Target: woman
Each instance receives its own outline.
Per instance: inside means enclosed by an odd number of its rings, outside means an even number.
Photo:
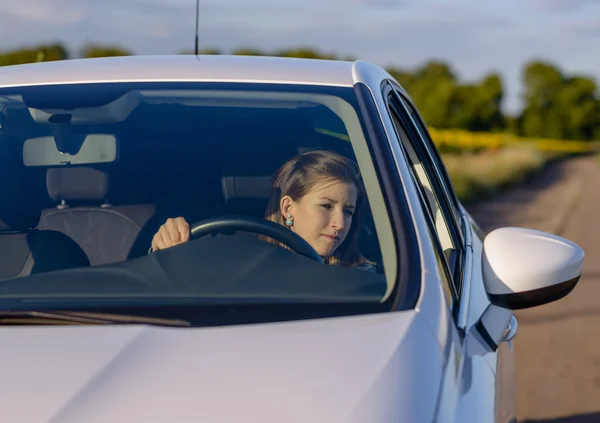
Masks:
[[[365,205],[365,192],[356,163],[345,157],[329,151],[311,151],[296,156],[285,163],[278,172],[272,188],[266,212],[266,219],[282,224],[302,237],[314,248],[327,264],[361,268],[374,271],[374,264],[361,255],[358,246],[359,231],[364,221]],[[168,219],[160,228],[152,240],[152,251],[160,250],[186,242],[190,239],[190,225],[181,217]],[[264,240],[288,247],[268,238]]]

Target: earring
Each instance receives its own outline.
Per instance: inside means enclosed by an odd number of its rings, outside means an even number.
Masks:
[[[291,214],[287,214],[287,219],[285,223],[287,224],[285,225],[292,226],[293,224],[293,219]]]

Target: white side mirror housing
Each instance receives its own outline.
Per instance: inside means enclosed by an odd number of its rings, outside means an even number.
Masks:
[[[495,230],[488,234],[484,240],[483,253],[483,275],[486,291],[492,304],[512,310],[539,306],[559,299],[567,295],[576,285],[581,275],[584,258],[584,251],[573,242],[552,234],[531,229],[508,227]]]
[[[495,351],[500,343],[510,339],[516,334],[516,320],[514,324],[511,328],[512,310],[534,307],[560,299],[572,291],[581,276],[584,258],[584,251],[573,242],[555,235],[531,229],[508,227],[491,231],[484,240],[482,266],[484,285],[489,299],[491,303],[473,329],[488,348]]]

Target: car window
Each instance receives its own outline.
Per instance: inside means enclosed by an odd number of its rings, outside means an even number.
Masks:
[[[439,175],[438,182],[445,198],[451,210],[454,223],[459,230],[461,227],[461,221],[457,197],[448,176],[447,171],[424,123],[421,117],[410,101],[406,99],[403,95],[396,91],[396,93],[410,114],[411,121],[415,126],[421,138],[423,144],[427,150],[431,163],[432,169]]]
[[[443,272],[446,284],[445,288],[449,302],[457,300],[459,291],[459,281],[457,277],[459,273],[459,261],[460,245],[454,238],[451,229],[453,222],[443,205],[443,195],[442,190],[435,178],[431,167],[425,156],[422,146],[417,145],[421,142],[417,133],[405,114],[403,119],[403,110],[397,98],[390,95],[388,98],[389,112],[399,139],[407,155],[414,178],[420,190],[428,216],[434,230],[435,243],[439,245],[443,258],[437,257],[443,264]]]
[[[2,281],[0,300],[7,294],[47,298],[112,298],[119,300],[189,302],[250,303],[383,303],[394,289],[399,267],[394,232],[353,87],[285,86],[271,84],[151,82],[125,82],[0,88],[0,146],[1,198],[0,211],[0,239],[15,241],[14,256],[7,265],[0,261],[0,280],[19,277],[20,283]],[[354,193],[318,205],[316,213],[328,213],[344,202],[344,218],[357,222],[343,242],[337,234],[309,227],[315,244],[340,244],[351,253],[329,259],[344,266],[319,266],[295,255],[275,243],[255,245],[256,237],[242,237],[230,231],[152,255],[147,254],[155,233],[168,218],[183,217],[189,224],[226,217],[279,218],[284,213],[271,213],[271,198],[282,190],[272,185],[282,165],[294,156],[318,150],[353,160],[361,175],[366,194],[364,203],[351,204]],[[43,244],[55,245],[32,263],[28,263],[24,238],[33,227]],[[85,273],[63,273],[60,282],[44,283],[27,275],[77,268]],[[110,271],[110,264],[129,271]],[[304,222],[299,218],[291,222],[299,228]]]

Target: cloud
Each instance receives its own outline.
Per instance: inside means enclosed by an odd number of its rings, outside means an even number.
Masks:
[[[393,8],[407,6],[406,2],[402,0],[352,0],[349,2],[361,6],[366,7],[387,8]]]
[[[571,34],[575,36],[590,37],[600,37],[600,22],[596,21],[592,21],[594,22],[589,22],[579,23],[572,25],[567,29]]]
[[[80,9],[75,9],[68,7],[62,8],[59,1],[53,4],[42,0],[30,0],[27,2],[6,2],[0,3],[0,18],[3,23],[15,19],[38,24],[63,25],[77,22],[83,20],[86,14]]]
[[[532,3],[535,8],[542,11],[552,13],[558,13],[568,11],[574,11],[588,5],[595,4],[597,3],[597,0],[533,0]]]

